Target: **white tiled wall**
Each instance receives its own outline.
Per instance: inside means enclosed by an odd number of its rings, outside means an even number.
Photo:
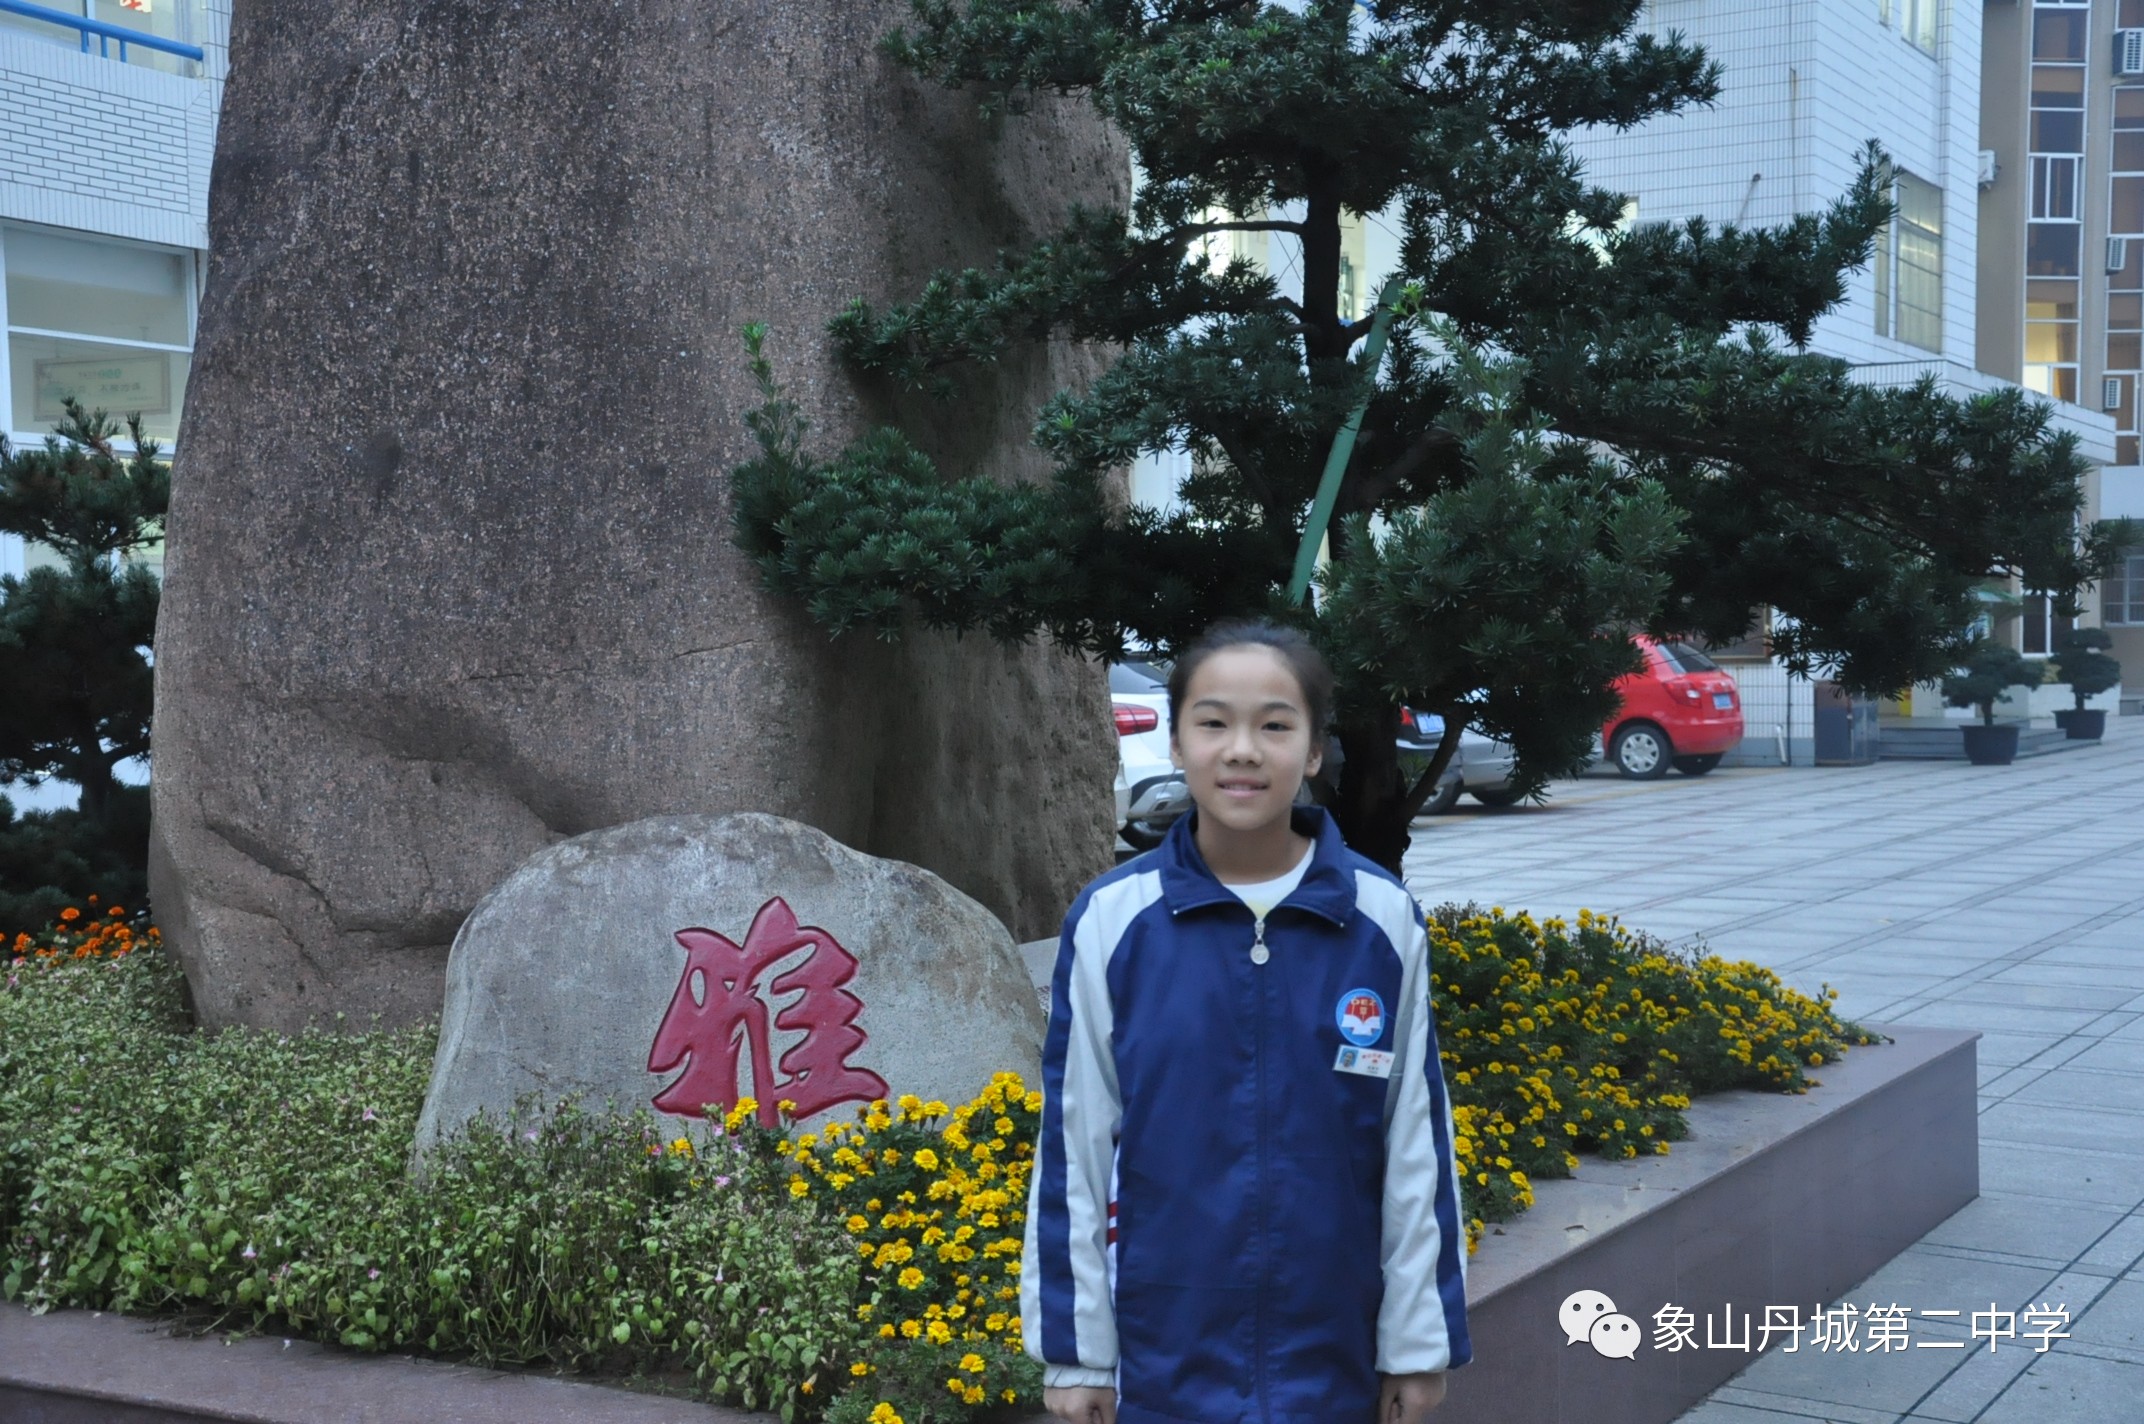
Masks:
[[[1797,214],[1819,212],[1848,190],[1867,140],[1878,140],[1899,166],[1945,190],[1943,358],[1970,367],[1973,355],[1981,0],[1947,0],[1933,57],[1880,21],[1880,0],[1653,0],[1647,22],[1657,34],[1675,30],[1698,43],[1724,68],[1721,97],[1712,107],[1650,121],[1625,133],[1595,130],[1573,136],[1592,181],[1636,196],[1640,223],[1703,216],[1712,224],[1775,225]],[[1813,349],[1857,363],[1923,358],[1936,354],[1874,333],[1873,276],[1867,269],[1848,278],[1848,299],[1819,323]]]
[[[206,57],[199,77],[176,75],[92,54],[14,30],[0,31],[0,218],[195,249],[205,249],[208,181],[222,81],[226,71],[230,0],[200,0],[199,26]]]

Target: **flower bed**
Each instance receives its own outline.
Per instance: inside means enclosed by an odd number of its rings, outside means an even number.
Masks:
[[[431,1157],[421,1178],[406,1169],[434,1049],[432,1030],[298,1035],[193,1032],[182,1017],[180,985],[152,930],[93,907],[12,944],[0,989],[0,1296],[33,1304],[170,1313],[205,1327],[283,1331],[349,1346],[592,1371],[833,1424],[914,1424],[1033,1410],[1040,1371],[1020,1350],[1016,1294],[1026,1181],[1041,1099],[1010,1074],[958,1107],[903,1098],[808,1135],[762,1129],[746,1103],[707,1141],[662,1137],[653,1120],[555,1109],[518,1134],[481,1122]],[[1755,966],[1673,956],[1612,922],[1582,914],[1577,925],[1449,908],[1432,917],[1442,1040],[1471,1212],[1470,1237],[1531,1203],[1531,1178],[1566,1174],[1584,1152],[1666,1151],[1691,1093],[1732,1086],[1803,1087],[1806,1068],[1865,1038]]]

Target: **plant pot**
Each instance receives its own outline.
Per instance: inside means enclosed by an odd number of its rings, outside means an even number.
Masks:
[[[2068,740],[2099,740],[2103,737],[2106,713],[2103,709],[2071,709],[2056,710],[2054,717],[2057,726],[2065,730]]]
[[[1965,724],[1961,728],[1967,760],[1974,765],[2008,765],[2015,759],[2020,731],[2016,725]]]

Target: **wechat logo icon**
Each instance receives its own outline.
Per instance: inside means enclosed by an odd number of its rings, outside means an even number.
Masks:
[[[1612,1299],[1604,1293],[1593,1290],[1580,1290],[1569,1295],[1559,1306],[1558,1317],[1569,1345],[1587,1341],[1601,1355],[1608,1358],[1633,1359],[1643,1339],[1637,1323],[1632,1317],[1618,1312]]]

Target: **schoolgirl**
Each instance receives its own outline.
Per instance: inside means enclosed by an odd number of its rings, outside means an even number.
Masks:
[[[1396,878],[1346,848],[1324,810],[1294,805],[1299,787],[1318,769],[1332,702],[1332,674],[1303,634],[1271,623],[1224,623],[1181,654],[1169,677],[1171,749],[1196,805],[1157,848],[1089,884],[1067,914],[1057,959],[1045,1056],[1043,1125],[1032,1180],[1022,1273],[1022,1327],[1027,1346],[1046,1366],[1045,1406],[1076,1424],[1414,1424],[1443,1399],[1445,1371],[1470,1359],[1463,1294],[1465,1245],[1447,1103],[1431,1011],[1423,914]]]

